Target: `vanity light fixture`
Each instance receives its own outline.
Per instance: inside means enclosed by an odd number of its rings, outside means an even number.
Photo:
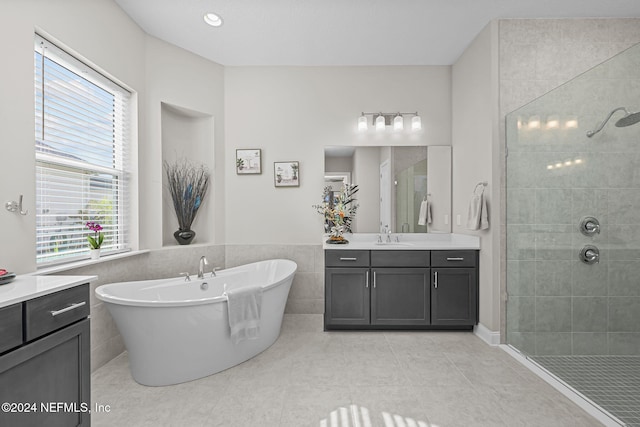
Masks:
[[[358,118],[358,131],[366,131],[368,127],[367,123],[367,119],[363,112],[363,114]]]
[[[422,129],[421,120],[420,115],[419,117],[416,112],[416,115],[417,116],[412,117],[411,123],[411,127],[413,131],[417,131]]]
[[[203,18],[206,23],[211,26],[216,27],[220,27],[223,23],[222,19],[219,15],[209,12],[211,13],[206,13]]]
[[[393,127],[394,131],[402,131],[404,127],[404,119],[402,115],[398,114],[394,117],[393,122]]]
[[[387,126],[393,126],[393,131],[400,131],[404,130],[404,115],[414,116],[411,119],[411,131],[417,131],[422,130],[421,119],[417,112],[399,112],[395,113],[373,112],[362,112],[357,121],[357,129],[361,132],[367,131],[368,127],[367,116],[372,116],[372,120],[371,122],[377,132],[381,132],[385,130]]]

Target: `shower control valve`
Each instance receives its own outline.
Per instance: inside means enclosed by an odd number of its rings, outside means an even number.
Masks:
[[[599,259],[600,255],[599,250],[597,247],[590,245],[586,245],[580,250],[579,257],[581,261],[587,264],[592,264],[599,263]]]
[[[582,234],[589,236],[600,233],[600,224],[597,219],[593,217],[588,216],[581,219],[579,228]]]

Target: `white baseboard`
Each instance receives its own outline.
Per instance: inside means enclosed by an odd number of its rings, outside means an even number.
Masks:
[[[499,347],[556,389],[600,422],[607,427],[619,427],[624,426],[624,423],[608,412],[598,406],[585,396],[575,390],[564,382],[553,375],[536,363],[509,345],[500,345]]]
[[[474,334],[491,346],[496,346],[500,344],[500,331],[492,331],[482,324],[478,323],[474,328]]]

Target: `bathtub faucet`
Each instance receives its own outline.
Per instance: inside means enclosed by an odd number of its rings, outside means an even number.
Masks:
[[[198,273],[197,279],[203,279],[204,277],[204,267],[209,264],[205,256],[200,257]]]

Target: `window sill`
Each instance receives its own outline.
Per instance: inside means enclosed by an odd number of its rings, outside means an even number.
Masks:
[[[99,259],[92,260],[92,259],[73,262],[59,265],[41,268],[32,273],[28,273],[27,275],[44,275],[57,273],[88,266],[119,259],[150,253],[149,249],[133,251],[101,256]]]

